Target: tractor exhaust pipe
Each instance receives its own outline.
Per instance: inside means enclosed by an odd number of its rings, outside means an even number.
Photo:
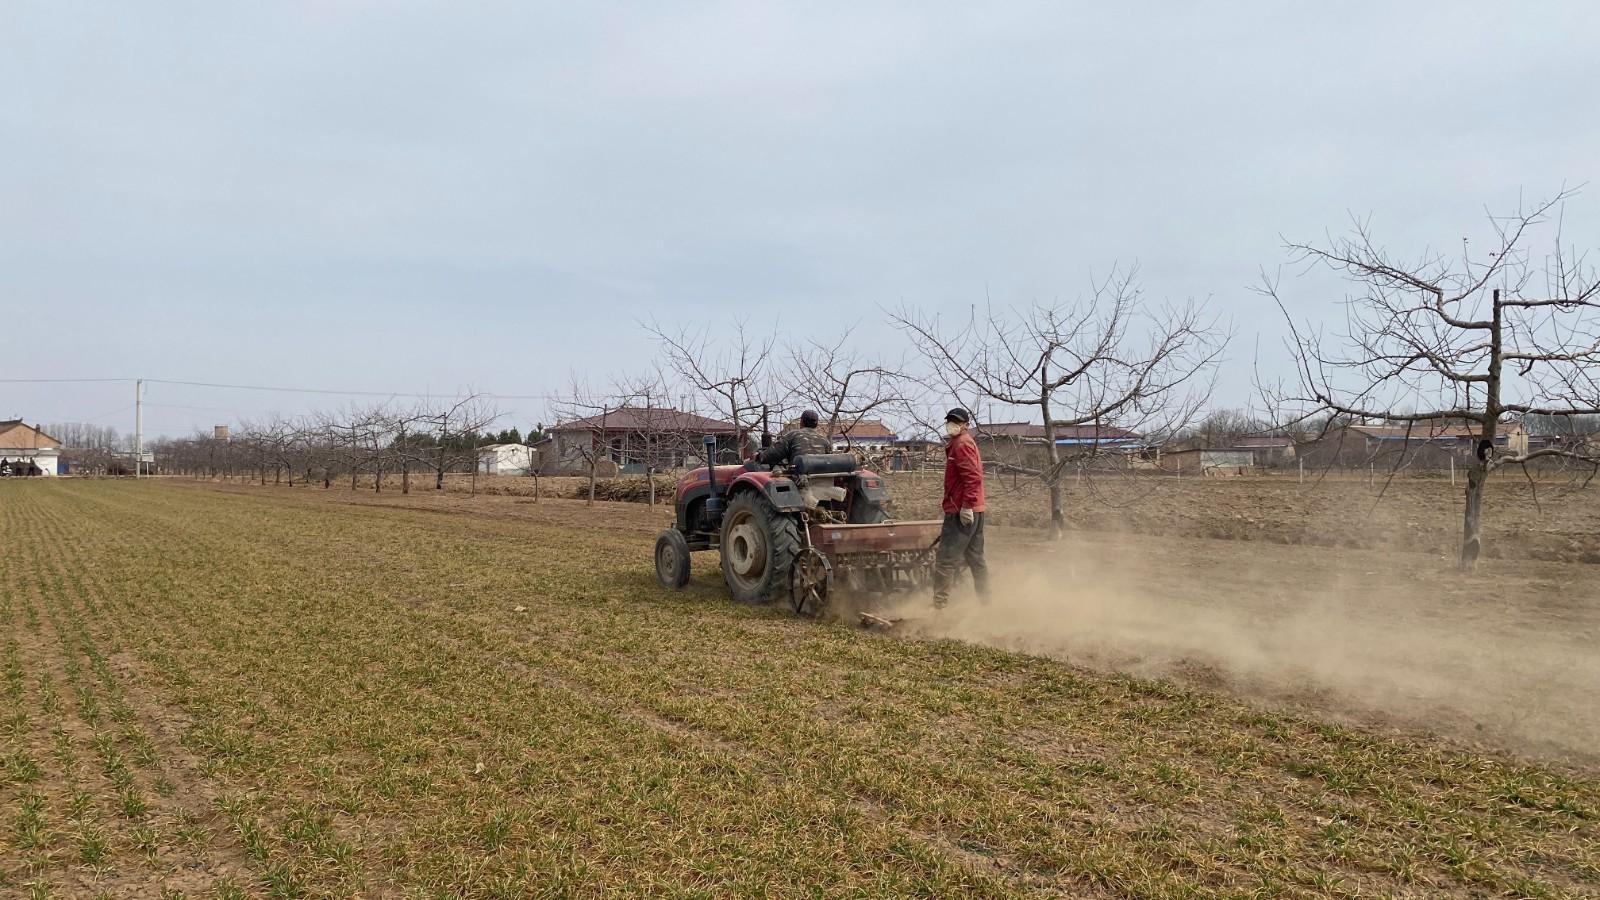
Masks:
[[[723,498],[717,494],[716,475],[716,436],[707,434],[703,439],[707,464],[707,483],[709,492],[704,509],[705,520],[714,527],[720,522],[723,513],[724,503]]]

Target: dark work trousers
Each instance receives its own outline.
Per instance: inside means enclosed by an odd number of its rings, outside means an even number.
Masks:
[[[984,513],[977,512],[971,526],[962,526],[959,514],[945,514],[938,550],[934,575],[935,605],[942,608],[948,601],[950,588],[963,562],[971,572],[975,589],[980,599],[987,602],[989,595],[988,571],[984,555]]]

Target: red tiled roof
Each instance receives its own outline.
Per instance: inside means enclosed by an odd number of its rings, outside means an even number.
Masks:
[[[736,430],[735,426],[692,413],[665,408],[623,407],[618,409],[556,425],[549,431],[558,432],[591,431],[651,433],[733,434]]]

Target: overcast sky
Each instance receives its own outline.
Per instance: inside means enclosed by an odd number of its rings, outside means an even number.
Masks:
[[[955,313],[985,298],[1018,303],[1081,294],[1092,272],[1136,261],[1154,298],[1208,297],[1239,331],[1218,402],[1246,404],[1258,343],[1264,367],[1281,366],[1275,312],[1249,291],[1261,267],[1281,262],[1280,236],[1315,237],[1361,214],[1396,248],[1449,245],[1481,229],[1483,210],[1595,179],[1600,163],[1600,6],[1592,3],[1079,4],[453,3],[9,3],[0,4],[0,377],[132,377],[382,391],[542,393],[561,389],[572,372],[637,366],[652,350],[637,321],[718,322],[740,315],[819,333],[861,320],[864,339],[885,335],[879,309],[904,303]],[[153,386],[148,430],[175,434],[218,421],[337,405],[339,397]],[[0,416],[131,426],[131,387],[0,385]],[[1569,236],[1599,246],[1600,185],[1568,209]],[[1294,300],[1308,317],[1335,312],[1333,293],[1308,290]],[[504,404],[523,427],[546,413],[531,402]]]

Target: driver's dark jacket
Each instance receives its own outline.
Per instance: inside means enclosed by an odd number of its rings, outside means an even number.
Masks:
[[[813,454],[824,454],[832,452],[831,442],[816,428],[801,428],[787,431],[780,435],[769,448],[759,453],[758,460],[763,465],[790,464],[795,456]]]

